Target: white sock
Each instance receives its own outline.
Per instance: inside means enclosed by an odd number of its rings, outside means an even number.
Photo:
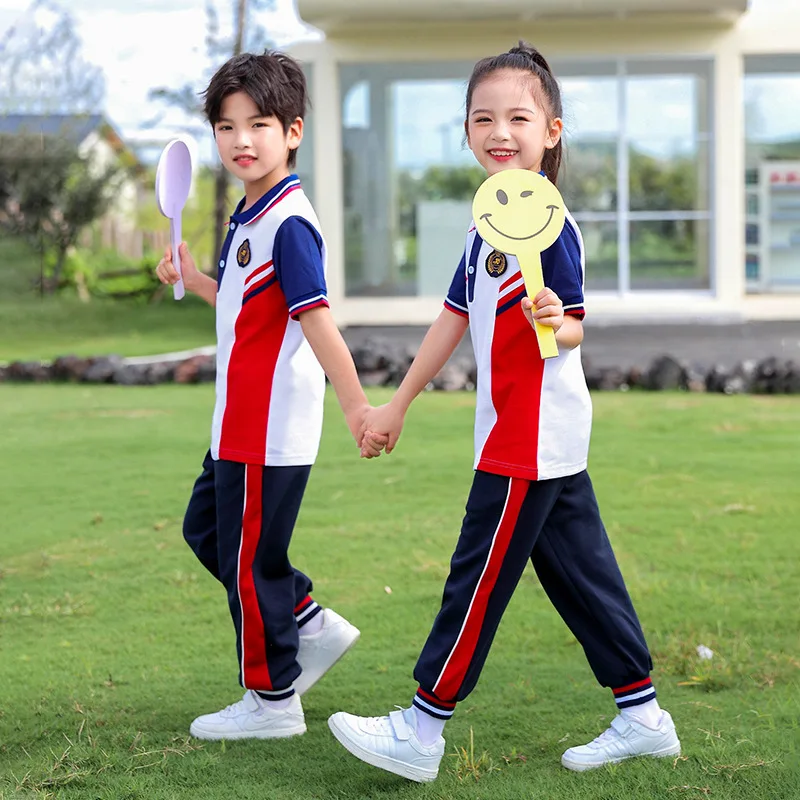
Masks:
[[[290,697],[279,700],[267,700],[262,697],[261,699],[263,700],[267,708],[271,710],[282,710],[288,707],[292,701],[295,695],[290,696]]]
[[[446,721],[443,719],[439,719],[421,711],[417,707],[412,707],[416,718],[416,728],[417,736],[421,743],[426,746],[430,746],[434,743],[442,736]]]
[[[620,710],[623,718],[628,720],[632,719],[652,729],[657,729],[661,721],[662,711],[656,699],[655,698],[645,703]]]
[[[324,611],[321,611],[314,616],[299,629],[299,636],[312,635],[319,632],[322,629],[324,621]]]

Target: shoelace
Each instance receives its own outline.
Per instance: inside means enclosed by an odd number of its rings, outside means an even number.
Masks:
[[[393,732],[389,718],[385,716],[383,717],[374,717],[364,718],[363,727],[369,734],[383,735],[389,734]]]
[[[602,746],[613,742],[617,744],[621,742],[621,738],[618,732],[612,727],[610,727],[593,740],[590,746],[602,747]]]

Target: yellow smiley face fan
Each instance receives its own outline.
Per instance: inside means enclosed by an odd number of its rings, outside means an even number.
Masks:
[[[497,173],[489,178],[478,188],[473,201],[473,218],[480,237],[496,250],[517,257],[528,296],[533,300],[544,286],[540,253],[556,242],[563,228],[565,220],[565,207],[559,191],[548,179],[538,173],[520,169],[512,169]],[[553,328],[534,322],[541,358],[550,358],[559,355]]]

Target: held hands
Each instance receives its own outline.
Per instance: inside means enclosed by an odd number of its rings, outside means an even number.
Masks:
[[[532,327],[535,321],[542,325],[551,326],[556,334],[562,326],[564,321],[563,303],[553,290],[544,287],[533,300],[527,297],[523,298],[521,302],[522,309]]]
[[[179,245],[180,260],[182,276],[186,290],[196,292],[197,280],[200,274],[185,242]],[[156,267],[156,275],[163,284],[174,285],[181,277],[175,267],[172,256],[172,248],[168,245],[165,250],[164,256]]]
[[[370,408],[365,415],[361,430],[361,458],[373,458],[379,456],[381,449],[385,448],[387,454],[391,453],[399,438],[404,422],[404,413],[390,403],[376,408]]]
[[[390,440],[388,436],[370,432],[366,433],[366,419],[370,412],[374,410],[370,405],[364,405],[353,409],[345,414],[346,420],[352,436],[359,447],[362,458],[375,458],[380,456],[381,452]]]

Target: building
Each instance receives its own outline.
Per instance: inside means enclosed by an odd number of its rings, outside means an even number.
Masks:
[[[136,155],[124,141],[111,123],[102,114],[1,114],[0,119],[0,136],[33,135],[65,139],[78,148],[80,155],[88,159],[88,163],[102,170],[115,163],[122,169],[122,175],[114,195],[114,202],[103,220],[108,224],[131,233],[136,228],[136,215],[140,199],[142,167]]]
[[[324,40],[297,44],[292,52],[307,64],[313,108],[298,168],[314,199],[330,248],[330,288],[340,324],[427,324],[436,316],[458,259],[475,186],[481,180],[463,143],[464,88],[474,62],[525,39],[543,50],[563,86],[567,159],[560,186],[584,234],[587,250],[587,306],[594,321],[658,319],[724,321],[755,319],[800,319],[800,4],[791,0],[611,0],[298,0],[299,16],[325,33]]]

